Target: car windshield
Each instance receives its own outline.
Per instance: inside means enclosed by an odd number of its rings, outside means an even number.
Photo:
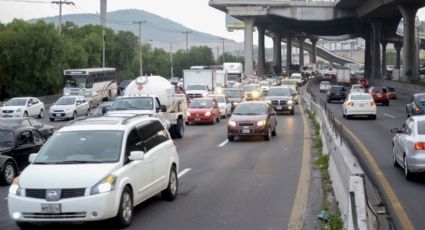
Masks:
[[[241,98],[241,91],[239,90],[223,90],[223,94],[224,94],[229,97],[232,98]]]
[[[262,115],[267,114],[267,107],[265,104],[261,103],[244,103],[246,104],[241,104],[236,107],[233,114],[236,115]]]
[[[245,85],[244,87],[243,85],[243,90],[244,92],[251,91],[256,91],[257,90],[257,86],[255,85]]]
[[[345,88],[343,87],[332,87],[331,90],[332,92],[336,92],[345,91]]]
[[[59,132],[53,135],[49,140],[41,149],[37,158],[35,159],[34,164],[71,164],[94,163],[109,163],[116,162],[120,159],[121,146],[123,135],[123,131],[95,131],[91,130],[89,131]]]
[[[366,94],[362,95],[351,95],[351,100],[372,100],[372,97],[369,95]]]
[[[281,85],[291,85],[289,86],[294,85],[294,86],[298,83],[296,81],[290,80],[283,80],[285,81],[281,81]]]
[[[218,103],[225,103],[226,101],[224,97],[222,96],[216,96],[214,97]]]
[[[259,85],[262,86],[269,86],[269,83],[267,82],[260,82]]]
[[[62,97],[54,104],[59,105],[73,105],[75,103],[76,99],[73,97]]]
[[[213,107],[213,100],[208,100],[205,99],[201,100],[193,100],[190,105],[190,108],[209,108]]]
[[[186,90],[207,90],[207,86],[205,85],[188,85]]]
[[[364,88],[362,86],[356,85],[351,87],[353,88],[351,89],[357,90],[361,90]]]
[[[13,147],[14,145],[14,136],[13,132],[5,130],[0,130],[0,148],[3,147]]]
[[[299,75],[294,75],[290,77],[292,78],[290,79],[300,79],[303,77]]]
[[[19,98],[12,98],[14,99],[10,99],[7,103],[6,101],[5,106],[25,106],[26,104],[27,99],[21,99],[23,98],[17,99]]]
[[[321,84],[322,85],[330,85],[330,82],[326,81],[322,81]]]
[[[271,88],[267,96],[291,96],[291,92],[290,88]]]
[[[153,100],[151,97],[126,97],[124,98],[119,98],[115,99],[111,106],[109,110],[113,111],[116,110],[153,110],[154,105]]]
[[[388,91],[384,88],[375,88],[374,87],[373,92],[378,93],[385,93]]]

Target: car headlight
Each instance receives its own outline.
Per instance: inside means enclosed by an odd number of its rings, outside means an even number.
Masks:
[[[114,175],[109,175],[100,181],[95,185],[91,188],[91,193],[89,194],[93,195],[110,192],[114,190],[115,188],[116,182],[117,177]]]
[[[66,112],[71,112],[72,110],[71,106],[70,108],[69,106],[67,109],[66,107]]]
[[[10,187],[9,188],[9,194],[20,196],[21,194],[21,190],[22,190],[20,186],[19,185],[19,179],[17,176],[13,181]]]
[[[191,116],[191,113],[189,112],[187,112],[187,116]]]
[[[23,109],[19,108],[15,111],[17,112],[21,112],[22,110]]]
[[[287,104],[288,102],[288,105],[292,105],[293,104],[293,100],[288,100]]]
[[[272,104],[272,101],[271,100],[267,100],[265,101],[269,104]]]
[[[257,122],[256,125],[260,127],[261,126],[265,126],[267,122],[267,120],[261,120]]]
[[[209,111],[205,113],[205,116],[210,116],[211,114],[211,112]]]
[[[236,127],[236,122],[232,120],[229,120],[228,125],[232,127]]]

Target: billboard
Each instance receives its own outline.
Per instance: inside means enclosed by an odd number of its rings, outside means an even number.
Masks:
[[[231,31],[240,29],[244,29],[245,27],[244,22],[227,14],[226,15],[226,27],[228,31]]]

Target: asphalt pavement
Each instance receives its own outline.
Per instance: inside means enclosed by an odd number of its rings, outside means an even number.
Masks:
[[[180,181],[179,195],[174,202],[166,202],[157,197],[152,198],[136,207],[135,216],[133,224],[129,229],[256,229],[285,229],[288,224],[293,206],[298,204],[295,200],[303,153],[304,134],[303,127],[303,122],[298,106],[295,115],[278,115],[278,123],[277,136],[266,142],[263,138],[243,138],[233,142],[227,142],[227,121],[222,119],[220,123],[213,125],[188,125],[184,138],[175,141],[179,152],[182,174]],[[7,187],[0,187],[0,225],[2,229],[17,229],[7,211]],[[109,222],[82,225],[77,227],[111,229]],[[44,118],[45,123],[54,125],[58,128],[67,122],[51,122]],[[69,229],[75,229],[75,225],[71,225]],[[54,225],[51,229],[58,229]],[[60,229],[70,226],[61,226]],[[309,194],[317,194],[316,191]]]
[[[405,105],[408,103],[409,95],[399,94],[397,100],[390,100],[390,106],[384,106],[378,105],[377,110],[377,120],[371,120],[364,118],[343,119],[342,114],[342,104],[337,102],[328,104],[335,117],[341,121],[344,125],[356,135],[371,154],[377,163],[385,178],[401,204],[403,208],[413,225],[415,229],[423,229],[425,225],[425,219],[423,213],[423,207],[425,207],[425,199],[423,195],[425,192],[425,178],[423,174],[418,175],[413,181],[406,181],[403,174],[402,169],[393,167],[392,158],[392,139],[394,134],[390,133],[390,129],[396,127],[400,128],[406,119]],[[315,95],[323,99],[326,99],[326,93],[319,93],[318,84],[316,84],[311,88]],[[401,229],[406,228],[402,223],[398,223]],[[398,213],[393,213],[394,218]],[[361,156],[365,162],[364,156]],[[378,173],[376,172],[368,172],[371,173]]]

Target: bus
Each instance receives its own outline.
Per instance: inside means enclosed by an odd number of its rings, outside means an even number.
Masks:
[[[64,95],[81,95],[86,97],[90,103],[90,107],[98,106],[102,100],[110,100],[117,95],[117,89],[118,89],[116,76],[116,72],[115,68],[88,68],[86,69],[76,69],[64,70],[64,89],[63,91]]]

